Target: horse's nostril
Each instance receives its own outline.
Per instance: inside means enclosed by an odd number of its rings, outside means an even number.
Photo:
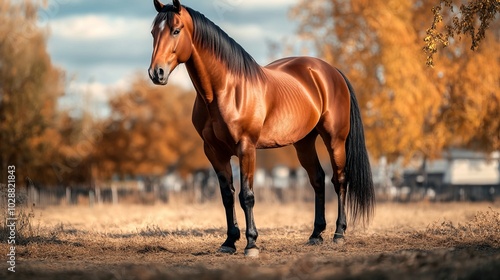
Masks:
[[[153,80],[154,74],[151,68],[148,69],[148,74],[151,80],[152,78]]]
[[[164,74],[164,70],[161,68],[159,68],[158,71],[159,76],[161,76],[161,78]]]

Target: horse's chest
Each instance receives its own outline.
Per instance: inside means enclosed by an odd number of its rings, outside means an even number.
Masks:
[[[213,134],[217,140],[225,143],[232,148],[237,143],[241,133],[241,127],[234,121],[236,117],[234,114],[224,114],[218,110],[216,111],[212,111],[210,115],[209,124],[211,128]]]
[[[233,137],[229,137],[231,133],[229,128],[225,122],[217,119],[213,119],[212,122],[212,124],[213,132],[217,139],[221,141],[227,141],[231,139]]]
[[[238,106],[235,98],[224,99],[219,98],[206,105],[206,120],[205,129],[209,130],[211,137],[204,137],[206,141],[215,141],[225,143],[229,148],[235,152],[237,146],[241,139],[247,137],[255,141],[258,139],[265,116],[262,104],[253,100],[246,99],[242,101],[246,106]]]

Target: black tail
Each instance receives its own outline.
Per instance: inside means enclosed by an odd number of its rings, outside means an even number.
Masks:
[[[339,70],[347,84],[350,94],[351,107],[350,108],[350,131],[346,143],[346,163],[345,172],[347,184],[347,193],[348,209],[353,223],[355,223],[360,217],[363,223],[369,222],[374,213],[375,197],[373,182],[370,164],[365,142],[362,120],[354,90],[349,81],[343,73]]]

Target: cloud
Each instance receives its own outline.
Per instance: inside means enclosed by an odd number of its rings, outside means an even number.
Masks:
[[[78,117],[85,111],[92,114],[92,116],[99,118],[104,118],[110,115],[110,109],[108,105],[108,101],[113,95],[113,93],[127,88],[128,84],[123,80],[119,80],[114,84],[105,84],[100,82],[92,81],[83,82],[81,81],[72,81],[67,84],[66,89],[66,93],[63,97],[59,99],[59,106],[61,109],[69,111],[72,116]]]
[[[76,15],[94,14],[99,15],[99,14],[114,15],[122,17],[133,18],[147,16],[154,16],[156,13],[152,1],[139,1],[135,0],[129,1],[119,0],[108,0],[104,1],[100,0],[48,0],[49,5],[41,9],[41,13],[51,19],[56,18],[68,17]]]
[[[258,9],[282,8],[284,7],[285,8],[297,2],[297,0],[275,0],[271,1],[267,0],[254,0],[250,1],[246,0],[215,0],[214,3],[223,3],[234,6],[235,8]]]
[[[226,25],[222,27],[225,31],[227,33],[234,38],[239,38],[243,40],[245,39],[252,40],[258,38],[262,38],[265,34],[265,30],[263,27],[256,24],[248,24],[242,25],[233,24],[229,25]]]
[[[150,33],[151,22],[149,19],[120,17],[111,15],[99,14],[85,14],[59,18],[50,22],[51,35],[48,45],[48,49],[55,64],[63,68],[71,75],[76,75],[77,79],[81,81],[93,80],[108,84],[112,84],[129,74],[141,69],[145,71],[149,64],[152,46],[152,41]]]
[[[105,118],[109,116],[111,112],[107,102],[118,94],[125,92],[140,73],[137,72],[124,76],[119,79],[115,79],[113,83],[105,83],[92,79],[85,81],[77,79],[69,81],[66,87],[66,94],[58,100],[60,109],[69,111],[72,116],[76,117],[80,117],[83,112],[86,111],[96,118]],[[194,89],[191,82],[184,65],[179,65],[172,73],[168,82],[188,90]],[[145,72],[143,78],[147,78]]]
[[[169,77],[169,83],[171,83],[179,86],[185,89],[194,89],[194,87],[184,64],[182,64],[178,66],[174,70]]]
[[[250,1],[246,0],[217,0],[205,1],[187,0],[183,1],[181,0],[181,4],[192,8],[200,12],[204,13],[208,16],[222,16],[227,12],[232,12],[237,10],[250,12],[281,9],[286,9],[291,5],[295,4],[298,0],[276,0],[272,1],[266,0],[254,0]],[[165,3],[171,3],[171,1],[162,1]]]
[[[68,84],[67,89],[67,96],[70,98],[74,98],[79,97],[83,103],[90,103],[94,104],[108,101],[111,95],[110,94],[112,91],[121,89],[123,86],[118,87],[114,85],[104,84],[100,82],[91,81],[89,82],[73,81]],[[122,84],[122,81],[118,81],[117,84]]]
[[[74,16],[53,20],[50,24],[52,33],[54,37],[65,38],[69,40],[82,41],[101,39],[109,39],[132,35],[133,36],[139,32],[146,32],[150,28],[151,22],[143,19],[131,19],[107,15],[103,15],[87,14],[89,15]]]

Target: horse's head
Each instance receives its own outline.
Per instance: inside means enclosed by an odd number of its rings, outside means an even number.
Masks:
[[[191,18],[188,11],[182,7],[179,0],[174,0],[172,5],[164,5],[158,0],[154,0],[154,5],[158,13],[154,21],[152,30],[153,42],[153,50],[151,62],[148,73],[151,79],[155,84],[163,85],[167,84],[170,73],[174,70],[176,66],[187,61],[191,57],[192,49],[192,42],[193,26]]]

